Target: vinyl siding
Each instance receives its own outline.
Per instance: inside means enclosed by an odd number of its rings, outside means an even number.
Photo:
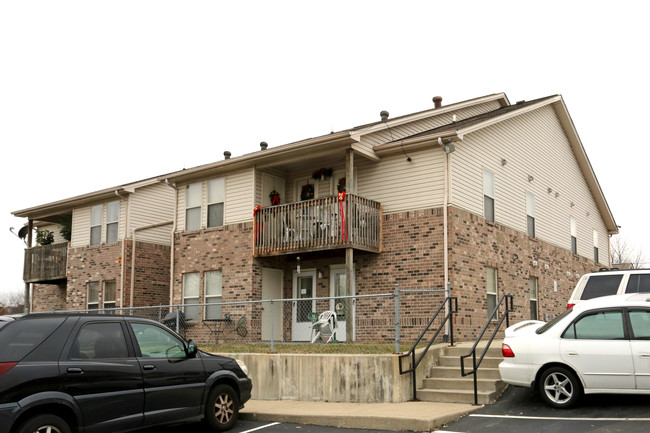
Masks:
[[[170,236],[172,227],[171,223],[167,225],[150,229],[138,230],[140,228],[173,220],[174,208],[174,198],[175,194],[172,188],[163,184],[155,184],[138,189],[129,198],[129,228],[136,228],[136,239],[139,241],[163,245],[170,245]],[[128,238],[132,237],[129,233]]]
[[[411,162],[406,161],[406,156],[400,154],[384,158],[376,164],[362,158],[357,164],[357,191],[360,196],[380,202],[384,213],[391,213],[430,208],[443,206],[444,196],[444,153],[440,148],[433,148],[410,153]]]
[[[570,216],[574,217],[578,224],[578,254],[593,259],[593,229],[599,232],[599,248],[601,261],[607,262],[607,233],[602,219],[569,145],[568,141],[552,108],[545,106],[532,112],[510,119],[466,136],[463,142],[456,144],[456,152],[451,154],[452,168],[452,185],[451,204],[483,216],[483,191],[482,178],[483,168],[495,174],[495,218],[496,222],[526,233],[526,192],[532,193],[535,198],[536,237],[564,249],[570,249]],[[529,175],[533,177],[532,181],[528,180]],[[503,158],[507,164],[502,165]]]

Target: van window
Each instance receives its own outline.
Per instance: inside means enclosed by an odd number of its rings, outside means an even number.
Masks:
[[[585,300],[610,295],[616,295],[621,280],[623,276],[621,273],[617,275],[594,275],[589,278],[587,282],[580,298],[581,300]]]
[[[650,292],[650,274],[636,274],[629,276],[628,282],[625,293],[631,293]]]

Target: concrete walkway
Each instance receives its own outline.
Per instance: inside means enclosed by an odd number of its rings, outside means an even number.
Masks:
[[[240,414],[240,419],[247,420],[294,423],[351,428],[374,429],[384,430],[431,431],[482,407],[466,404],[426,402],[382,403],[339,403],[295,401],[249,400]]]

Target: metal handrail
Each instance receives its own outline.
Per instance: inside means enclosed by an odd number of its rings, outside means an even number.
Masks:
[[[505,319],[507,328],[509,325],[509,313],[513,311],[513,296],[508,294],[502,296],[498,304],[497,304],[482,330],[479,334],[470,351],[465,355],[460,355],[461,373],[463,377],[473,374],[474,396],[474,405],[478,405],[477,377],[476,373],[491,344]],[[499,308],[505,300],[505,314],[501,317],[493,331],[486,345],[477,362],[476,355],[476,349],[478,344],[481,340],[492,320],[494,320]],[[471,371],[465,372],[464,360],[472,355],[472,363],[473,367]]]
[[[425,328],[421,333],[418,338],[408,352],[399,356],[399,365],[400,375],[408,373],[411,373],[413,388],[413,400],[416,400],[416,369],[428,351],[430,347],[445,325],[449,320],[449,333],[450,343],[453,347],[454,342],[453,337],[453,320],[450,320],[453,315],[458,312],[457,301],[457,297],[446,297],[443,301],[439,308],[430,320]],[[415,352],[416,347],[422,340],[424,336],[440,313],[448,302],[449,308],[444,320],[438,327],[433,335],[429,340],[421,355],[416,359]],[[403,369],[402,359],[411,357],[411,367],[407,370]]]

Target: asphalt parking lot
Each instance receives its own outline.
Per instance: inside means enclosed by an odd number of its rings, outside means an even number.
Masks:
[[[569,432],[573,433],[592,432],[624,432],[628,433],[647,432],[650,427],[650,395],[585,395],[576,407],[563,410],[551,408],[544,404],[538,394],[529,389],[514,387],[509,387],[498,401],[439,429],[438,432],[489,433],[502,433],[510,431],[532,433],[550,433]]]

